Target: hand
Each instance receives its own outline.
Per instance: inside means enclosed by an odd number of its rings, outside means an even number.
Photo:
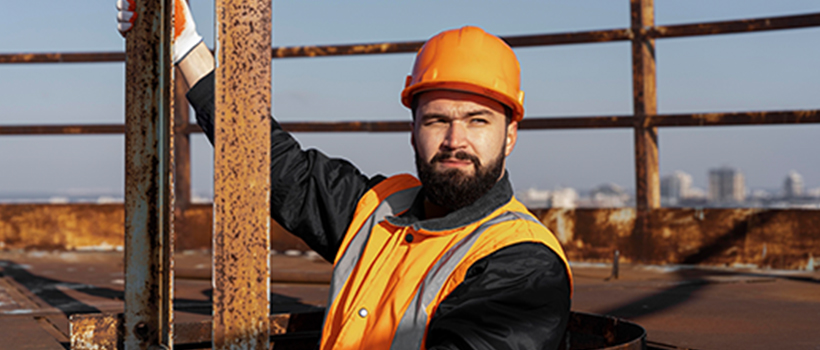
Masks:
[[[117,25],[118,30],[124,38],[126,34],[131,29],[136,18],[136,13],[132,11],[134,8],[129,0],[118,0],[116,5],[118,10],[117,16],[118,26]]]
[[[202,41],[202,37],[197,33],[195,23],[186,0],[175,0],[174,19],[174,38],[172,46],[173,55],[172,59],[174,64],[178,63]],[[118,25],[118,29],[124,37],[131,28],[136,18],[134,0],[117,0],[117,9],[119,10],[117,15]]]

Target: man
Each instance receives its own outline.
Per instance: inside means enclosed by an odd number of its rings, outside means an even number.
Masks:
[[[409,175],[366,177],[346,160],[332,159],[315,150],[305,150],[273,120],[271,128],[271,216],[335,266],[322,336],[321,349],[553,349],[558,346],[567,323],[570,305],[571,279],[566,259],[556,238],[514,198],[504,161],[516,145],[518,124],[524,113],[518,61],[510,47],[500,39],[474,26],[438,33],[420,49],[400,101],[412,110],[412,145],[415,151],[418,179]],[[213,59],[197,33],[185,1],[177,1],[177,10],[185,13],[174,49],[174,61],[192,87],[187,96],[196,110],[197,121],[213,144],[214,84]],[[119,0],[120,32],[127,32],[132,17],[128,0]]]

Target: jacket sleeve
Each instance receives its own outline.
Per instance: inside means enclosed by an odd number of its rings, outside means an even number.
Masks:
[[[464,281],[441,302],[429,325],[426,345],[429,350],[504,349],[557,349],[568,323],[570,308],[570,288],[567,270],[563,262],[550,248],[538,243],[520,243],[502,249],[474,263],[468,271]]]
[[[370,178],[363,175],[356,167],[346,160],[330,158],[315,149],[302,150],[298,142],[273,119],[271,119],[271,217],[287,230],[304,240],[308,245],[325,259],[333,262],[347,228],[352,218],[358,201],[364,193],[383,179],[381,175]],[[188,99],[196,111],[196,120],[205,133],[209,141],[214,145],[214,73],[212,72],[190,89],[187,95]]]

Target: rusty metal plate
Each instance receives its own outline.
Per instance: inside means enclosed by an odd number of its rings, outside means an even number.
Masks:
[[[70,317],[70,338],[71,350],[120,350],[124,348],[122,343],[123,335],[123,331],[122,327],[123,323],[122,314],[77,314]]]
[[[763,268],[792,269],[809,269],[818,254],[816,249],[820,244],[820,210],[770,209],[700,209],[666,208],[654,209],[646,217],[646,241],[640,236],[635,236],[636,212],[634,208],[556,209],[538,209],[533,211],[561,242],[570,261],[611,262],[613,253],[618,249],[622,260],[629,263],[643,261],[655,264],[676,264],[738,266],[753,266]]]

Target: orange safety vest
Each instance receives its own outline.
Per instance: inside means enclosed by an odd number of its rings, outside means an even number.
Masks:
[[[391,224],[390,218],[407,212],[421,188],[419,181],[411,175],[404,174],[385,179],[367,192],[359,201],[353,218],[336,257],[322,336],[321,349],[424,349],[427,327],[439,304],[464,280],[467,270],[477,261],[504,247],[523,242],[540,242],[553,250],[563,261],[572,282],[565,255],[557,239],[518,200],[513,199],[484,218],[468,225],[442,231],[429,231],[415,225],[403,226]]]

